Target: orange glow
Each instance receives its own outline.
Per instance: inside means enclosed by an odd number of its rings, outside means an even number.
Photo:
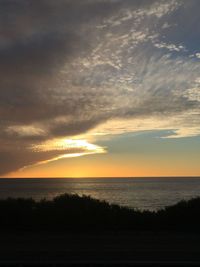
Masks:
[[[200,168],[196,166],[188,166],[188,164],[184,164],[183,161],[177,161],[174,159],[171,160],[175,162],[172,166],[171,162],[167,162],[158,158],[146,159],[135,158],[131,159],[125,159],[121,160],[118,158],[111,158],[108,154],[104,154],[104,157],[101,158],[101,155],[97,155],[92,157],[92,155],[76,158],[61,159],[61,160],[41,165],[29,167],[20,171],[15,172],[7,175],[7,177],[17,178],[38,177],[44,178],[53,177],[72,177],[76,178],[81,177],[139,177],[162,176],[198,176],[200,172]]]

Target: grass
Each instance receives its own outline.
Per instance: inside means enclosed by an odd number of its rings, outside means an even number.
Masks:
[[[112,205],[104,201],[97,200],[87,196],[82,196],[65,194],[57,197],[52,200],[46,200],[36,201],[32,199],[17,199],[9,198],[5,200],[0,200],[0,227],[1,231],[40,231],[75,232],[118,231],[169,231],[200,232],[200,198],[192,199],[188,201],[182,201],[172,206],[170,206],[156,212],[145,211],[141,211],[115,205]]]

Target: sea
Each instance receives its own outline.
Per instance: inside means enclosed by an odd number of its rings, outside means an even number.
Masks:
[[[108,202],[141,210],[148,210],[155,211],[174,204],[182,200],[188,200],[196,197],[200,197],[200,178],[196,177],[155,177],[157,178],[149,177],[144,178],[44,178],[46,179],[38,178],[17,179],[5,178],[0,179],[0,199],[5,199],[9,197],[20,198],[32,198],[38,201],[41,199],[52,199],[58,195],[66,193],[70,194],[87,195],[97,199],[104,200]]]

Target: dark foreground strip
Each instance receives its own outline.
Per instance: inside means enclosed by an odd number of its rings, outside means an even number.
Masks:
[[[135,262],[130,261],[124,262],[125,261],[121,261],[113,262],[115,261],[105,262],[83,262],[85,261],[78,262],[74,262],[50,261],[52,262],[44,261],[46,262],[40,261],[35,261],[33,262],[27,261],[11,262],[5,261],[7,262],[0,262],[0,266],[3,267],[107,267],[105,266],[111,267],[115,266],[120,267],[129,267],[133,266],[136,267],[145,266],[149,267],[154,266],[156,267],[161,266],[165,267],[170,266],[170,267],[175,266],[185,266],[183,267],[190,266],[200,266],[200,262],[184,261],[185,262],[177,261],[173,261],[175,262],[169,261],[170,262],[154,261],[143,262],[139,261],[140,262],[134,261]]]

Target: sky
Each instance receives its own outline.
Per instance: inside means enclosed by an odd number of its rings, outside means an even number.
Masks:
[[[124,177],[153,176],[200,176],[200,33],[199,0],[39,0],[0,0],[0,152],[0,177]]]

